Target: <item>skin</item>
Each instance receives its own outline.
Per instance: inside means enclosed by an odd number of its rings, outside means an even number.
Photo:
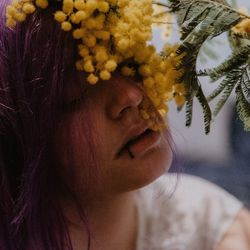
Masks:
[[[226,233],[221,242],[216,246],[214,250],[234,250],[238,249],[243,250],[249,250],[250,248],[250,212],[246,209],[242,209],[227,232]]]
[[[148,149],[139,153],[132,148],[133,158],[126,149],[119,157],[117,155],[126,138],[127,133],[137,127],[147,126],[147,122],[139,116],[139,106],[143,99],[143,92],[136,81],[115,74],[109,82],[101,82],[94,86],[81,84],[83,77],[80,72],[74,72],[68,76],[70,83],[69,88],[65,90],[65,98],[66,103],[78,98],[83,91],[84,97],[77,109],[64,116],[57,129],[56,142],[56,149],[60,163],[64,170],[64,175],[68,177],[67,181],[78,193],[79,197],[84,196],[87,204],[86,212],[93,238],[91,249],[110,249],[131,250],[136,249],[137,217],[135,202],[136,194],[138,189],[152,182],[168,170],[172,160],[172,153],[169,142],[166,138],[166,131],[159,133],[157,142]],[[74,250],[83,249],[86,244],[86,234],[83,225],[79,225],[79,219],[75,209],[70,201],[63,197],[62,202],[70,222],[69,224]],[[89,114],[93,133],[92,139],[94,146],[97,174],[92,174],[86,163],[89,159],[84,150],[88,148],[88,144],[84,135],[85,119],[84,114]],[[86,176],[91,179],[92,185],[88,186]],[[76,170],[77,174],[71,175]]]
[[[83,92],[84,98],[76,109],[64,116],[57,129],[56,142],[56,149],[59,161],[63,168],[66,180],[78,193],[79,197],[84,196],[85,207],[92,238],[91,249],[98,250],[131,250],[136,249],[137,227],[136,194],[138,189],[152,182],[168,170],[172,160],[172,151],[163,131],[160,135],[160,139],[157,144],[142,154],[135,154],[133,159],[127,150],[117,159],[117,153],[124,140],[124,135],[130,129],[139,124],[146,124],[140,117],[138,107],[143,99],[143,93],[134,80],[115,75],[110,81],[100,83],[94,86],[80,84],[83,78],[80,72],[73,72],[69,77],[69,87],[65,91],[65,99],[66,103],[79,98]],[[215,250],[224,250],[237,249],[246,250],[250,249],[250,216],[248,210],[242,209],[220,243],[216,246]],[[70,234],[74,250],[86,249],[87,235],[83,225],[79,223],[80,219],[71,200],[65,195],[62,199],[65,214],[68,219]],[[89,146],[84,135],[86,113],[90,120],[91,128],[94,133],[92,137],[94,144],[94,149],[96,157],[97,173],[92,175],[85,163],[90,161],[86,154],[86,150]],[[88,186],[86,176],[91,179],[92,185]]]

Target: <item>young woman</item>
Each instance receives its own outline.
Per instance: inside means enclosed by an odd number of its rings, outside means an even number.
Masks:
[[[5,25],[5,9],[9,1],[3,0],[0,4],[1,14],[0,35],[0,173],[1,178],[0,227],[0,248],[4,250],[20,249],[35,250],[92,249],[96,250],[171,249],[185,250],[204,249],[230,249],[232,239],[241,244],[241,250],[248,249],[249,224],[247,222],[248,214],[239,202],[218,188],[194,178],[184,176],[179,182],[173,198],[169,198],[169,192],[163,193],[173,180],[171,176],[163,177],[144,189],[139,189],[155,181],[169,169],[172,157],[171,138],[168,130],[158,131],[153,130],[150,122],[142,118],[140,111],[141,106],[148,98],[142,85],[140,76],[124,76],[118,66],[109,80],[101,80],[92,86],[88,73],[76,69],[75,64],[78,57],[77,43],[70,33],[64,31],[54,19],[54,14],[62,2],[50,0],[48,8],[33,10],[31,15],[11,29]],[[47,1],[36,1],[41,6]],[[18,1],[12,3],[18,10]],[[118,3],[127,5],[125,0]],[[113,4],[117,1],[106,1]],[[21,4],[33,2],[25,1]]]

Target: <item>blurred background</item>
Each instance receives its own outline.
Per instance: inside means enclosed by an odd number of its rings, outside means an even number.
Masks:
[[[222,187],[240,199],[250,208],[250,132],[245,132],[241,121],[237,116],[235,108],[235,97],[232,95],[212,124],[210,134],[205,135],[203,121],[203,115],[199,104],[195,101],[192,125],[190,128],[185,127],[185,110],[177,112],[175,104],[170,105],[169,120],[170,127],[176,147],[176,158],[171,169],[172,172],[179,171],[199,176],[209,180]],[[227,35],[224,34],[213,40],[206,43],[198,60],[198,69],[214,67],[225,59],[230,54],[230,47],[227,41]],[[164,32],[161,27],[155,27],[154,32],[154,38],[153,42],[160,51],[165,41]],[[250,0],[227,0],[237,9],[245,8],[250,13]],[[209,82],[209,79],[204,78],[200,79],[203,89],[206,94],[211,93],[215,88],[217,84]],[[178,33],[174,28],[169,41],[174,42],[178,40]],[[215,103],[211,103],[212,110]]]

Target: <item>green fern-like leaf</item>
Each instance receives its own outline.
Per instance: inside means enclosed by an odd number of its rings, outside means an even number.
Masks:
[[[233,51],[236,50],[237,50],[241,47],[243,47],[250,46],[250,33],[244,32],[235,32],[235,30],[230,30],[228,33],[228,39],[231,47]]]
[[[244,129],[247,131],[250,131],[250,104],[245,98],[241,85],[238,85],[236,89],[236,102],[237,112],[244,125]]]
[[[197,94],[197,98],[201,105],[203,109],[204,120],[205,128],[205,132],[207,135],[210,131],[210,124],[212,119],[212,115],[210,107],[208,104],[208,103],[204,94],[201,87],[200,87]]]
[[[249,59],[250,51],[250,45],[243,47],[241,47],[233,52],[231,56],[228,58],[216,68],[204,70],[203,74],[209,75],[212,80],[215,81],[226,75],[226,74],[230,72],[234,69],[246,64]]]
[[[213,50],[205,50],[208,48],[203,46],[204,42],[210,40],[224,32],[230,31],[232,27],[248,16],[240,13],[234,9],[224,0],[169,0],[170,5],[165,5],[168,9],[177,16],[177,21],[181,31],[181,42],[176,54],[182,54],[182,60],[178,68],[184,72],[180,80],[185,85],[186,93],[186,125],[190,126],[192,121],[193,103],[193,99],[197,98],[203,109],[205,128],[207,134],[210,129],[210,124],[212,117],[211,111],[208,102],[209,101],[221,95],[213,114],[217,115],[235,88],[239,91],[239,86],[244,98],[238,93],[237,106],[240,111],[242,120],[246,121],[246,117],[250,117],[248,110],[249,104],[246,98],[250,97],[250,89],[249,74],[246,69],[249,65],[250,43],[249,34],[235,34],[229,32],[229,39],[233,48],[232,55],[215,68],[204,70],[197,73],[196,68],[197,59],[199,54],[203,56],[201,52],[202,45],[205,53],[213,55]],[[219,85],[207,99],[203,93],[201,84],[199,83],[198,76],[209,76],[214,81],[223,78]]]
[[[217,115],[224,105],[228,99],[237,83],[240,82],[243,74],[243,70],[241,69],[235,69],[230,72],[223,81],[224,83],[222,84],[226,87],[224,87],[221,99],[219,100],[213,113],[215,117]]]
[[[224,0],[213,0],[215,1],[207,0],[172,0],[171,9],[177,16],[177,21],[181,29],[182,36],[181,37],[181,43],[177,51],[178,54],[184,54],[180,67],[185,71],[181,80],[185,84],[187,101],[186,108],[186,125],[190,127],[192,116],[192,98],[197,97],[203,109],[206,133],[209,131],[211,117],[211,113],[208,102],[204,96],[200,85],[198,82],[196,67],[197,58],[200,50],[204,42],[208,39],[210,39],[224,32],[237,23],[242,19],[239,13],[231,8]]]
[[[186,115],[185,113],[186,119],[185,117],[186,121],[186,125],[187,127],[191,126],[192,121],[193,107],[193,99],[190,99],[190,100],[186,102]]]
[[[243,39],[250,40],[250,33],[249,33],[243,32],[245,33],[234,33],[233,36],[239,38]]]
[[[211,101],[223,92],[224,88],[226,87],[227,81],[223,80],[225,81],[222,81],[219,85],[211,94],[207,96],[207,101],[209,102]]]
[[[249,72],[250,70],[248,65],[245,69],[245,72],[243,74],[241,86],[242,86],[242,89],[246,98],[249,99],[250,97],[250,72]]]
[[[173,12],[177,14],[177,20],[180,27],[187,31],[183,33],[182,40],[186,39],[190,32],[202,23],[202,33],[207,33],[205,39],[209,36],[213,37],[227,30],[241,20],[240,14],[229,6],[226,1],[222,0],[186,0],[176,0],[172,2],[171,8]]]

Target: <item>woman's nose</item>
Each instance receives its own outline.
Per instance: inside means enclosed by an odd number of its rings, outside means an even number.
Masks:
[[[116,119],[121,117],[125,112],[125,111],[132,110],[138,110],[137,108],[141,103],[143,99],[143,92],[136,82],[129,79],[123,78],[117,78],[119,79],[114,79],[114,81],[112,85],[112,99],[109,106],[109,114],[112,119]]]

